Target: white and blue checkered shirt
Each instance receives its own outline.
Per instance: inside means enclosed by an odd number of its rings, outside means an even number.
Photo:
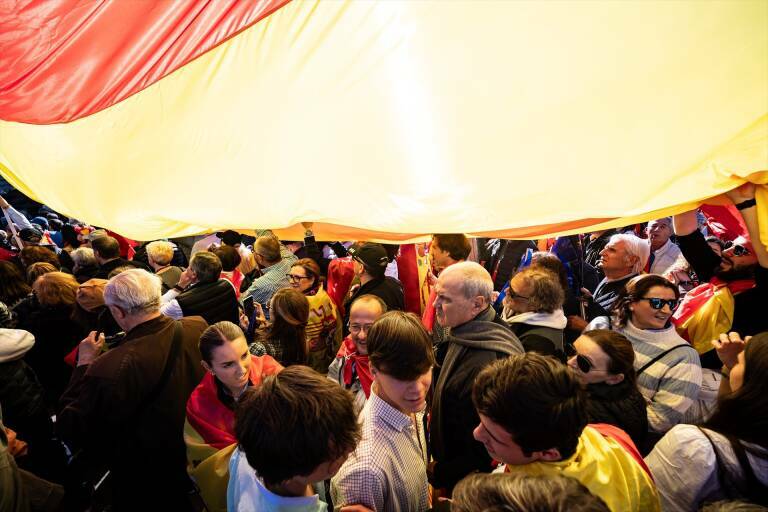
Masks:
[[[355,451],[347,460],[332,480],[331,493],[335,506],[361,504],[375,511],[400,512],[419,512],[429,509],[428,485],[426,472],[427,452],[422,412],[414,416],[403,414],[376,395],[373,389],[362,413],[362,439]]]

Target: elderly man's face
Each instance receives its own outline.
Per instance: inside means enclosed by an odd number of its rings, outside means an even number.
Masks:
[[[453,273],[442,273],[439,277],[436,286],[436,298],[434,305],[438,322],[445,327],[455,327],[463,324],[471,320],[487,307],[486,300],[482,297],[473,297],[467,298],[464,293],[464,285],[461,274]]]
[[[655,250],[663,246],[669,239],[672,234],[672,229],[667,218],[649,222],[647,229],[647,232],[652,249]]]
[[[609,274],[625,275],[631,272],[634,262],[626,250],[626,244],[622,239],[615,242],[609,242],[601,252],[598,266],[602,269],[604,273]]]

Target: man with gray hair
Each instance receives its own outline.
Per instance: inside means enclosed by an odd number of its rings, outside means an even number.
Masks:
[[[613,235],[600,254],[598,266],[606,277],[598,284],[594,294],[594,301],[605,310],[605,314],[609,316],[612,308],[619,295],[624,289],[626,283],[633,277],[642,273],[649,259],[650,247],[647,241],[628,233]]]
[[[187,398],[204,375],[197,340],[208,325],[201,317],[186,317],[177,321],[160,314],[160,278],[140,269],[131,269],[112,278],[105,288],[104,299],[112,315],[125,334],[119,344],[102,354],[105,339],[103,334],[93,331],[80,343],[77,364],[68,388],[61,399],[62,408],[57,419],[59,434],[75,453],[80,451],[91,469],[108,468],[112,476],[112,509],[117,510],[145,510],[151,503],[152,509],[186,509],[188,484],[185,447],[182,436]]]
[[[650,256],[644,269],[649,273],[664,275],[675,266],[687,265],[687,263],[682,255],[681,250],[670,238],[674,233],[671,216],[664,218],[650,221],[646,229],[650,246]]]
[[[435,307],[437,319],[446,330],[445,341],[436,346],[436,366],[433,379],[435,383],[432,404],[430,443],[434,460],[429,466],[428,475],[431,485],[449,490],[467,474],[477,471],[487,472],[491,470],[491,460],[483,445],[473,438],[473,430],[480,421],[472,402],[471,391],[475,376],[486,366],[495,360],[523,352],[522,344],[491,307],[493,300],[493,281],[489,273],[479,264],[472,262],[460,262],[447,267],[437,279]]]

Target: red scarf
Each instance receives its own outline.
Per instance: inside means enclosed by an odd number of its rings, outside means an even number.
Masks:
[[[207,372],[188,400],[186,409],[188,422],[203,439],[206,443],[218,450],[237,442],[234,433],[234,412],[226,406],[219,400],[214,376]],[[284,368],[270,356],[266,355],[260,357],[252,356],[249,376],[252,386],[259,386],[263,378],[279,372]]]
[[[370,395],[370,390],[373,379],[370,369],[368,355],[358,355],[354,342],[349,336],[344,340],[336,356],[344,358],[343,367],[343,377],[345,385],[351,386],[354,380],[354,375],[356,373],[367,399]]]

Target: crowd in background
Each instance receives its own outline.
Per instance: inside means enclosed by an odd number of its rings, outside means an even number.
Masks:
[[[229,230],[196,237],[138,242],[41,207],[23,212],[0,197],[0,476],[0,510],[281,510],[314,511],[537,510],[620,511],[759,510],[768,503],[768,252],[758,236],[768,219],[758,217],[753,184],[728,192],[731,206],[707,207],[638,225],[552,239],[518,240],[468,238],[461,234],[434,234],[429,243],[398,246],[361,241],[317,242],[308,223],[303,241],[280,240],[269,230],[253,229],[253,236]]]

